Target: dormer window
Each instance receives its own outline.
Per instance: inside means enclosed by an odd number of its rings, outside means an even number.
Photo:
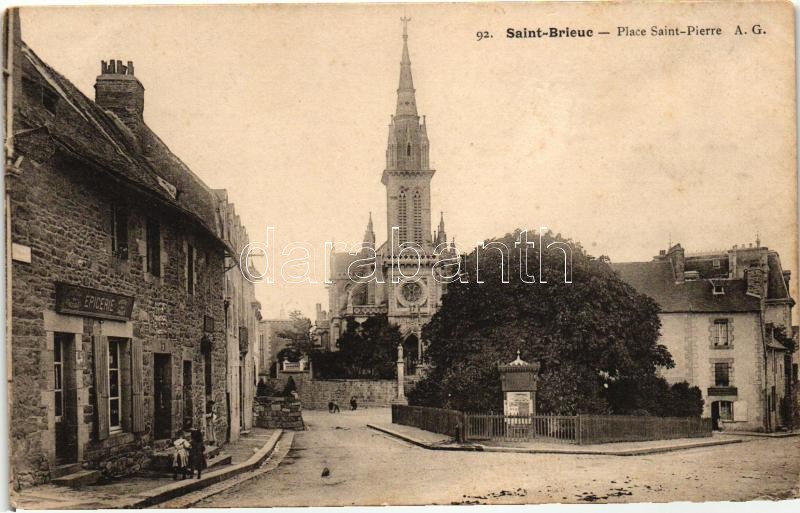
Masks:
[[[721,265],[719,259],[713,259],[712,264],[714,269],[719,269]]]
[[[713,295],[724,295],[724,288],[722,284],[720,283],[712,283],[713,291]]]

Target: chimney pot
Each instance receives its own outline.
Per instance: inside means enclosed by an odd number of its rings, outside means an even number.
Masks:
[[[137,135],[140,126],[143,122],[144,96],[144,86],[134,77],[133,61],[127,61],[126,67],[121,60],[112,59],[107,62],[101,60],[101,73],[97,78],[95,85],[95,103],[103,109],[112,112]]]

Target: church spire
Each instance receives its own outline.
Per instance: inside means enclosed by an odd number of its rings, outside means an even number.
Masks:
[[[440,220],[436,234],[435,246],[438,246],[443,243],[446,244],[447,238],[445,230],[445,226],[443,216],[443,212],[440,212]]]
[[[376,239],[373,226],[372,216],[370,210],[369,217],[367,227],[365,231],[363,248],[369,247],[375,250]]]
[[[400,19],[403,23],[403,45],[399,83],[397,94],[398,94],[397,103],[396,116],[418,116],[417,111],[410,60],[407,42],[408,38],[407,28],[410,18],[404,17]]]

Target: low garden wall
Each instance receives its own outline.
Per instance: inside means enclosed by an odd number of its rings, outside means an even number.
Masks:
[[[270,429],[303,430],[305,428],[302,416],[302,407],[300,401],[292,397],[256,397],[254,400],[254,422],[257,427]]]
[[[339,379],[328,380],[312,379],[305,373],[286,373],[270,380],[273,388],[277,390],[283,390],[289,377],[293,379],[299,399],[305,409],[327,409],[329,401],[335,401],[341,409],[349,409],[350,398],[355,397],[359,407],[388,407],[397,394],[396,380],[373,380]]]

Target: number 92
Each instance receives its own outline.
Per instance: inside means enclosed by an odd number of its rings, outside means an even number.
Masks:
[[[477,32],[476,33],[476,40],[479,41],[487,38],[491,38],[489,31],[479,31]]]

